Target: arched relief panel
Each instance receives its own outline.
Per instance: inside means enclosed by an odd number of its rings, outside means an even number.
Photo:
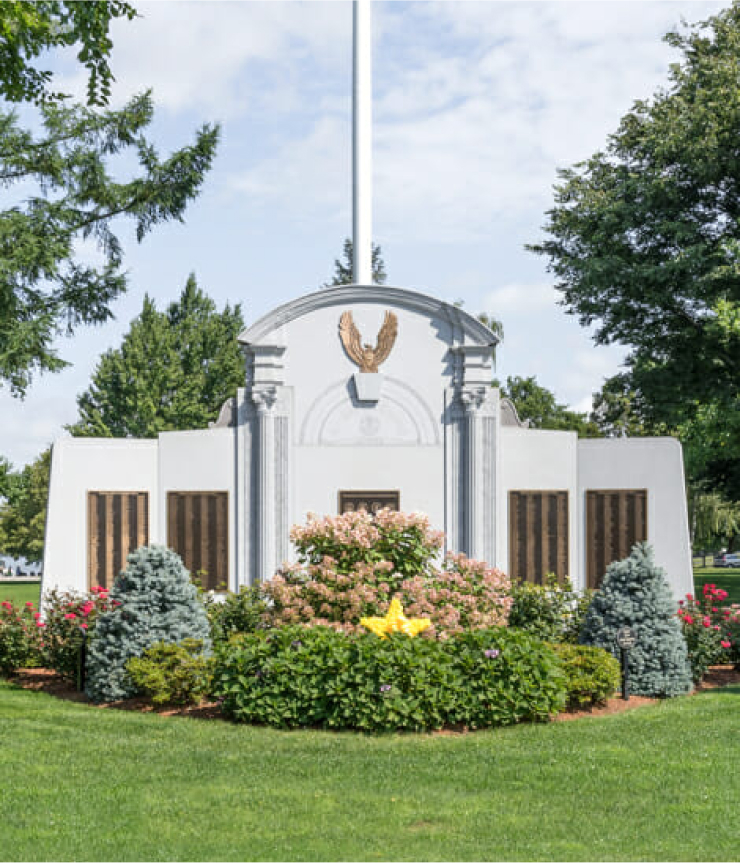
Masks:
[[[428,404],[408,384],[384,375],[382,392],[379,402],[372,404],[359,403],[355,398],[351,380],[343,379],[329,386],[311,405],[301,425],[298,444],[320,446],[437,446],[441,443],[440,426]]]

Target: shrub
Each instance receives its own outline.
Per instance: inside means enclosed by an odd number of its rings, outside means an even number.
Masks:
[[[211,629],[211,636],[214,642],[226,640],[234,633],[250,633],[267,627],[268,605],[263,595],[261,585],[254,586],[242,586],[239,592],[227,594],[224,600],[211,602],[207,606],[208,617]]]
[[[732,661],[740,633],[735,631],[733,608],[726,605],[728,593],[712,584],[705,584],[700,598],[687,593],[685,600],[679,601],[678,615],[687,647],[694,682],[698,683],[711,665]]]
[[[147,649],[141,657],[134,657],[128,660],[126,667],[133,684],[142,692],[150,696],[155,704],[179,704],[198,703],[210,691],[213,672],[214,658],[203,653],[203,641],[192,639],[186,639],[178,644],[159,642]]]
[[[99,615],[110,608],[109,591],[102,587],[96,587],[88,594],[82,594],[53,590],[46,593],[43,598],[43,606],[45,627],[43,642],[42,661],[45,667],[53,669],[66,679],[75,680],[78,670],[79,654],[84,632],[91,638]]]
[[[631,691],[635,694],[653,697],[669,697],[688,693],[693,687],[686,646],[676,614],[676,605],[663,571],[654,563],[652,550],[646,542],[635,545],[629,558],[609,565],[600,589],[596,593],[589,607],[581,634],[581,643],[602,647],[617,657],[619,649],[616,643],[617,631],[624,626],[630,626],[636,631],[637,643],[628,653],[628,665]]]
[[[567,578],[563,584],[558,583],[557,576],[549,573],[543,585],[520,582],[512,584],[512,604],[509,616],[509,626],[522,629],[547,642],[576,644],[578,639],[585,615],[593,595],[593,591],[576,591]]]
[[[567,698],[568,707],[575,708],[602,703],[614,694],[621,682],[621,666],[615,657],[604,649],[584,645],[562,644],[554,644],[553,649],[560,660],[566,676]]]
[[[310,516],[306,527],[294,527],[290,533],[298,551],[299,563],[285,568],[262,587],[271,607],[265,618],[276,625],[296,624],[329,626],[347,632],[359,631],[359,618],[365,616],[384,616],[394,596],[399,597],[409,616],[431,618],[430,637],[505,624],[511,602],[509,579],[504,573],[461,555],[448,554],[440,567],[435,563],[443,538],[442,534],[431,530],[426,516],[382,510],[373,517],[362,511],[318,520]]]
[[[565,704],[565,677],[553,650],[529,635],[503,628],[476,631],[437,640],[394,633],[383,639],[371,634],[348,634],[326,627],[287,626],[238,637],[218,647],[213,691],[223,699],[223,711],[234,720],[283,727],[311,726],[368,731],[421,730],[461,724],[473,728],[513,724],[520,721],[545,721]]]
[[[178,643],[190,638],[201,639],[206,649],[211,648],[205,610],[181,560],[175,552],[160,546],[141,547],[127,557],[127,568],[118,576],[110,593],[112,608],[100,615],[88,655],[86,692],[93,701],[115,700],[133,696],[137,691],[126,670],[128,660],[143,653],[156,642]]]
[[[44,626],[39,613],[32,602],[28,602],[22,607],[17,609],[11,601],[5,601],[0,604],[0,673],[7,674],[19,668],[37,666],[41,664],[41,654],[42,634]]]

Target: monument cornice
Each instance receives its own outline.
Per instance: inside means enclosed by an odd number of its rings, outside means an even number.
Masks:
[[[323,308],[362,303],[387,304],[446,320],[460,333],[460,341],[470,340],[476,345],[494,347],[499,341],[498,337],[487,327],[472,315],[460,308],[429,295],[402,288],[377,285],[352,285],[329,287],[297,298],[274,309],[239,334],[239,342],[249,348],[257,345],[274,330],[300,317]]]

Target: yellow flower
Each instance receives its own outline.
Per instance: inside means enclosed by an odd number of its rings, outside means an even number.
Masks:
[[[410,619],[405,617],[400,600],[393,598],[385,618],[362,618],[359,623],[383,639],[390,632],[400,631],[411,637],[415,636],[431,626],[431,620],[427,618]]]

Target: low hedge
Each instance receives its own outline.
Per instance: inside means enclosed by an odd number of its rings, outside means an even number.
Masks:
[[[582,645],[556,644],[551,646],[559,658],[566,676],[567,702],[568,708],[577,708],[602,703],[614,694],[621,684],[621,667],[616,658],[609,652],[601,648]]]
[[[566,703],[566,677],[552,648],[525,633],[499,628],[469,632],[443,640],[410,637],[397,632],[384,639],[369,633],[348,635],[326,627],[286,627],[234,637],[217,649],[213,694],[223,699],[222,710],[233,720],[286,728],[303,726],[370,731],[412,730],[417,731],[456,725],[478,728],[507,725],[523,721],[545,721]]]

